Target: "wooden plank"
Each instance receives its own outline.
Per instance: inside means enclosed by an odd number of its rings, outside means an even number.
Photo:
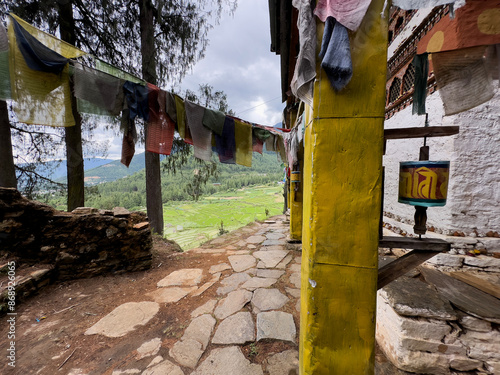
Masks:
[[[382,267],[378,271],[378,280],[377,289],[380,289],[420,265],[427,260],[440,252],[441,251],[425,251],[413,250],[401,257]]]
[[[421,271],[426,281],[436,287],[441,295],[447,299],[455,306],[469,314],[488,321],[499,324],[500,322],[500,300],[482,291],[459,280],[453,278],[439,271],[424,267],[421,267]]]
[[[379,247],[386,248],[396,248],[413,249],[417,250],[438,252],[450,250],[450,244],[446,241],[440,239],[432,238],[422,238],[420,239],[407,237],[385,236],[379,242]]]
[[[461,272],[450,272],[449,275],[458,280],[462,281],[495,297],[500,299],[500,285],[497,285],[490,282],[474,275],[469,273]]]
[[[413,127],[407,128],[385,129],[384,132],[384,139],[406,139],[411,138],[434,137],[451,136],[459,133],[459,126],[432,126],[428,127]]]

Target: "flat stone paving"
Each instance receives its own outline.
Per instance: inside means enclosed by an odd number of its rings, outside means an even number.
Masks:
[[[197,298],[209,289],[215,291],[215,297],[194,307],[190,313],[191,320],[180,337],[174,340],[153,336],[147,341],[137,343],[137,347],[129,354],[137,359],[137,364],[123,368],[115,367],[113,374],[124,374],[223,375],[298,374],[298,316],[295,311],[300,308],[300,252],[287,250],[285,240],[289,225],[284,222],[284,216],[277,219],[242,230],[238,241],[231,238],[230,234],[211,241],[217,247],[216,251],[202,247],[191,251],[203,254],[225,254],[225,258],[212,265],[207,272],[195,267],[177,270],[157,280],[157,289],[144,291],[145,299],[152,299],[157,302],[129,302],[118,307],[87,330],[86,335],[102,335],[113,337],[132,335],[135,329],[153,319],[161,307],[169,303],[181,303],[191,298]],[[259,340],[276,343],[283,342],[281,352],[270,351],[260,363],[252,363],[243,351],[245,345],[256,345]],[[208,280],[203,285],[200,280]],[[82,375],[88,374],[82,369]]]

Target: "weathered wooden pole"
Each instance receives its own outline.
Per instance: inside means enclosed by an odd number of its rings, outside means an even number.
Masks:
[[[317,78],[315,83],[313,108],[307,108],[304,165],[303,236],[301,304],[300,362],[301,374],[374,374],[378,231],[380,212],[384,113],[387,54],[387,17],[381,17],[384,0],[373,0],[358,31],[350,34],[353,74],[351,82],[340,92],[334,92],[324,71],[317,64]],[[324,25],[318,21],[318,43],[321,43]]]

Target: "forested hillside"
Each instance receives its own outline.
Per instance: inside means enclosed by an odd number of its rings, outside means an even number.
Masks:
[[[276,153],[266,153],[262,155],[254,153],[251,168],[235,165],[218,163],[219,176],[215,180],[212,176],[202,190],[202,195],[208,195],[222,191],[228,191],[251,185],[275,183],[283,179],[283,169]],[[119,206],[134,210],[144,208],[146,204],[145,169],[143,169],[131,175],[112,182],[103,183],[89,188],[86,195],[86,206],[104,209],[109,209]],[[193,157],[174,175],[162,170],[162,202],[177,201],[185,201],[193,199],[186,190],[194,175],[197,171],[197,166]],[[65,210],[65,197],[61,195],[54,195],[46,199],[48,203],[59,209]],[[107,167],[111,176],[114,167]]]

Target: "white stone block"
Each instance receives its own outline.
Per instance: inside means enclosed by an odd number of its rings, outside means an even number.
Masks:
[[[455,255],[443,253],[440,253],[427,261],[427,263],[438,266],[455,267],[457,268],[462,267],[464,257],[459,255]]]
[[[470,371],[478,369],[482,367],[483,363],[482,361],[477,360],[469,358],[465,356],[453,356],[450,361],[450,368],[460,371]]]

